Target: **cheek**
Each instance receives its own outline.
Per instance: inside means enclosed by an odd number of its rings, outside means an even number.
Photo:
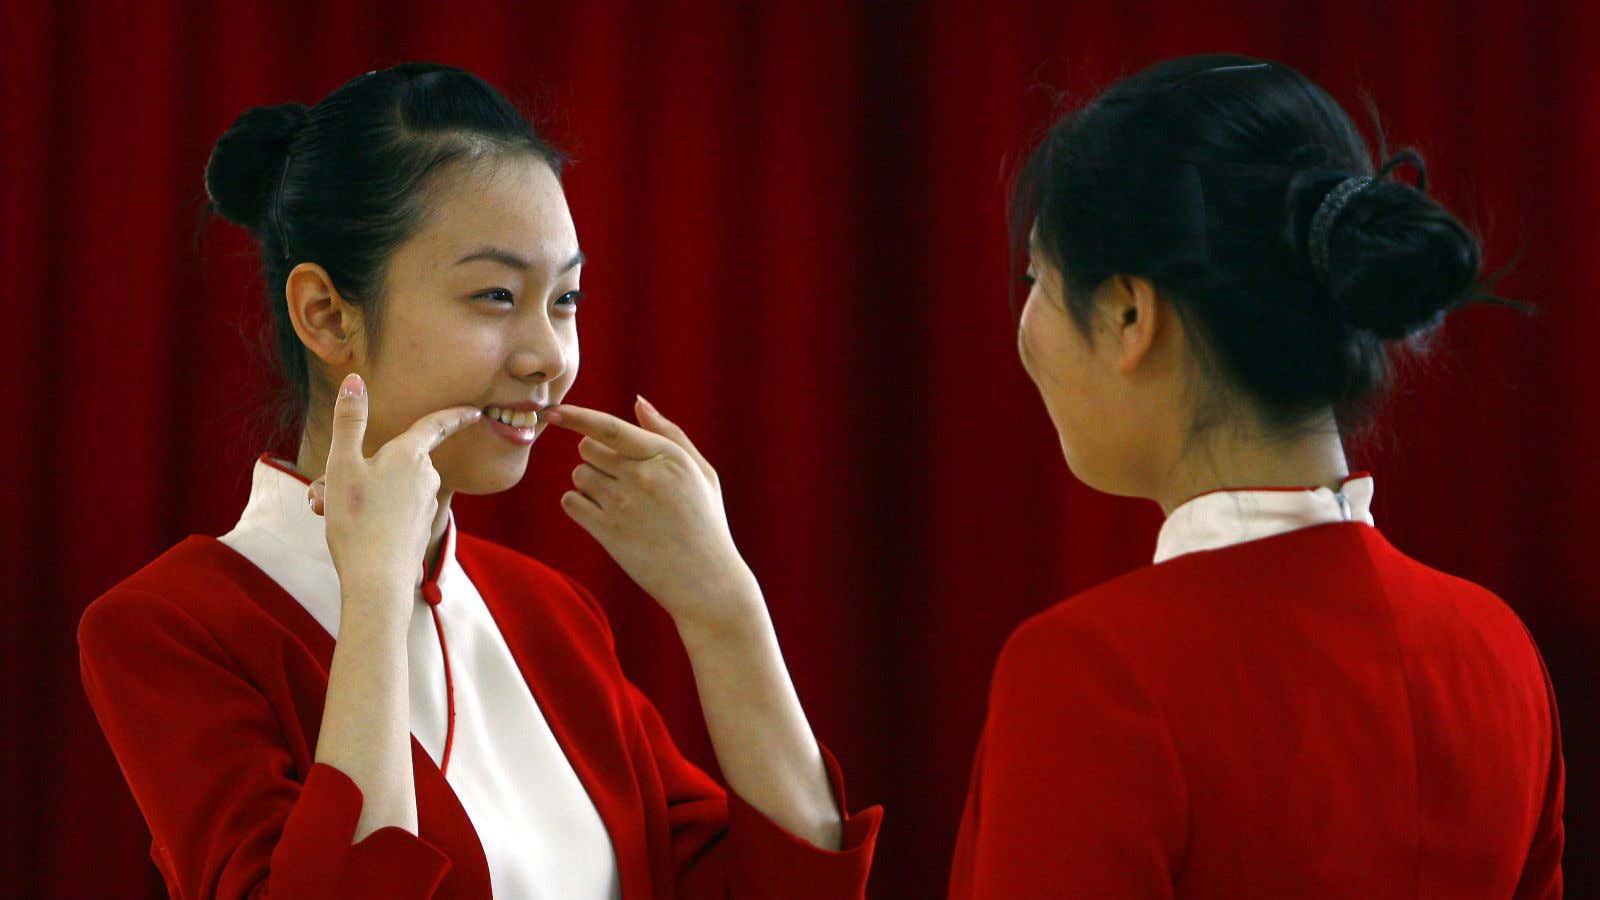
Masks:
[[[1025,307],[1019,320],[1017,331],[1017,353],[1023,367],[1036,384],[1043,386],[1042,377],[1044,373],[1041,356],[1045,352],[1041,347],[1039,318],[1031,296],[1029,302]]]
[[[1019,354],[1027,371],[1034,381],[1064,443],[1079,444],[1096,429],[1087,426],[1097,420],[1093,407],[1094,387],[1081,348],[1075,334],[1066,332],[1073,325],[1063,317],[1046,320],[1036,317],[1023,323],[1018,336]]]
[[[1072,393],[1070,357],[1071,350],[1060,333],[1060,323],[1050,316],[1048,312],[1042,313],[1030,302],[1019,324],[1017,339],[1019,357],[1024,368],[1044,395],[1047,402],[1053,405],[1064,394]]]

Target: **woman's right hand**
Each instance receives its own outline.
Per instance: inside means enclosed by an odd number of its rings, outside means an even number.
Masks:
[[[351,372],[341,385],[334,407],[329,455],[324,475],[313,482],[308,495],[313,512],[326,517],[326,540],[346,597],[352,588],[377,584],[401,589],[410,602],[422,580],[422,567],[438,503],[440,480],[429,453],[451,435],[481,418],[480,409],[465,406],[451,407],[425,415],[404,432],[384,444],[370,460],[363,455],[363,444],[368,415],[368,397],[360,375]]]

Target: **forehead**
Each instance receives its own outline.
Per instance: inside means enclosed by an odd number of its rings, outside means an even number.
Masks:
[[[414,240],[428,265],[450,267],[462,256],[485,246],[501,247],[542,267],[556,268],[578,253],[577,236],[561,184],[547,163],[529,156],[468,162],[444,174],[426,202],[428,207]]]

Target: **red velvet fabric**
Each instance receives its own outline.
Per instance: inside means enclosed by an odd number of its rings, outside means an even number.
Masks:
[[[1074,481],[1016,352],[1003,238],[1003,172],[1052,115],[1052,85],[1076,98],[1166,55],[1223,50],[1280,58],[1326,85],[1364,124],[1363,93],[1376,101],[1392,146],[1417,145],[1428,159],[1434,192],[1487,234],[1491,267],[1522,255],[1501,291],[1545,307],[1543,319],[1472,308],[1445,326],[1434,366],[1408,368],[1377,439],[1352,449],[1351,467],[1375,473],[1379,530],[1414,558],[1489,587],[1524,618],[1550,665],[1569,762],[1567,873],[1571,893],[1600,891],[1600,668],[1598,415],[1599,331],[1600,170],[1589,157],[1600,136],[1600,8],[1591,3],[1413,0],[1150,2],[522,2],[518,0],[142,3],[6,1],[1,19],[0,312],[0,408],[10,436],[0,443],[0,562],[13,580],[0,613],[0,893],[45,897],[164,897],[144,822],[84,696],[73,635],[86,604],[191,534],[224,534],[244,507],[251,461],[267,444],[256,411],[273,364],[257,350],[265,319],[255,257],[237,229],[213,224],[199,253],[190,242],[208,150],[236,115],[250,105],[315,100],[354,74],[415,57],[471,67],[534,110],[545,131],[577,158],[565,180],[584,251],[583,367],[572,400],[622,412],[640,390],[689,433],[721,473],[734,534],[763,584],[795,683],[816,730],[847,765],[853,795],[888,810],[871,880],[873,897],[924,900],[944,892],[990,677],[1004,639],[1028,614],[1149,561],[1160,516],[1153,504],[1096,494]],[[689,669],[671,624],[559,509],[576,441],[554,432],[539,439],[524,483],[501,495],[455,499],[462,527],[573,572],[608,610],[622,660],[694,763],[713,768]]]
[[[1007,642],[1000,656],[956,855],[950,895],[961,900],[1054,896],[1225,900],[1242,897],[1559,898],[1564,769],[1554,696],[1536,647],[1515,614],[1489,590],[1411,560],[1365,523],[1334,523],[1175,558],[1108,581],[1029,619]]]
[[[173,897],[483,898],[489,896],[488,866],[470,821],[430,756],[412,739],[418,806],[419,834],[388,826],[351,845],[362,802],[359,788],[338,769],[313,761],[334,641],[303,607],[250,562],[214,538],[194,535],[89,605],[80,628],[83,677],[93,708],[154,837],[152,855]],[[611,834],[624,897],[863,897],[882,808],[845,816],[842,850],[828,852],[786,832],[682,757],[649,700],[629,683],[619,667],[604,613],[581,586],[546,566],[492,543],[461,533],[457,558],[480,591],[546,718]],[[835,798],[844,803],[842,774],[836,761],[824,750]]]

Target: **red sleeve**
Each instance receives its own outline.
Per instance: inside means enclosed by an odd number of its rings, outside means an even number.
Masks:
[[[398,826],[384,827],[351,845],[363,798],[355,782],[336,767],[315,763],[300,781],[272,708],[205,627],[179,607],[154,595],[120,588],[91,604],[79,624],[80,668],[87,696],[153,836],[153,857],[174,898],[430,898],[452,863],[439,849]]]
[[[1124,656],[1093,628],[1055,613],[1023,625],[1002,650],[991,685],[988,716],[977,757],[951,879],[952,898],[1083,897],[1172,898],[1173,879],[1184,852],[1188,823],[1187,794],[1176,751],[1163,717]]]
[[[647,740],[666,798],[676,896],[684,900],[789,898],[804,897],[813,900],[863,898],[882,813],[882,806],[871,806],[852,815],[847,813],[842,770],[830,750],[819,744],[832,794],[842,820],[841,849],[827,851],[787,831],[682,756],[652,701],[624,677],[627,698]],[[603,609],[586,588],[570,577],[563,576],[599,619],[608,643],[612,640]]]
[[[1561,745],[1561,730],[1555,695],[1542,657],[1539,661],[1543,677],[1550,725],[1551,747],[1541,812],[1514,897],[1520,900],[1543,900],[1547,898],[1560,898],[1563,894],[1563,877],[1561,862],[1564,846],[1563,808],[1564,804],[1564,762]]]
[[[630,683],[628,690],[650,745],[665,792],[678,898],[696,898],[863,898],[882,813],[881,806],[872,806],[853,815],[842,813],[841,849],[828,851],[788,832],[734,793],[727,791],[679,753],[654,705]],[[842,772],[833,754],[819,743],[835,804],[842,811],[846,808]]]

